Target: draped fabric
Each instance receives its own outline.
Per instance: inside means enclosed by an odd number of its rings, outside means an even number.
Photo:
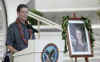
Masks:
[[[19,18],[16,19],[16,23],[18,27],[18,28],[21,38],[24,42],[26,44],[28,44],[28,39],[27,41],[24,37],[24,31],[23,33],[21,23]],[[31,39],[32,37],[32,29],[28,29],[28,30],[30,37]],[[25,21],[25,25],[28,25],[28,23],[29,22]]]

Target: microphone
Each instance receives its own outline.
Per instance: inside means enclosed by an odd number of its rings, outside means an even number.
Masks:
[[[34,28],[33,28],[31,24],[27,24],[27,28],[30,29],[32,29],[33,34],[34,32],[38,33],[38,30]]]

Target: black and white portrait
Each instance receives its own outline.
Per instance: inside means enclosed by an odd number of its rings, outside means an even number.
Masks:
[[[84,55],[89,54],[91,53],[90,48],[90,43],[87,30],[86,29],[83,21],[69,21],[68,28],[69,39],[71,51],[73,55],[83,55],[86,54]]]

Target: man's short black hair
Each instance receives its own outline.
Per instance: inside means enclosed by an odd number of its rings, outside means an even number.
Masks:
[[[20,12],[20,9],[23,8],[28,8],[28,6],[24,4],[20,4],[19,6],[18,4],[17,11],[18,12]]]

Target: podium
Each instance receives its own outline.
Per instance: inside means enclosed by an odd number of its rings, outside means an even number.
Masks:
[[[28,43],[28,48],[25,49],[14,54],[13,57],[14,57],[13,60],[15,62],[63,62],[63,57],[64,45],[64,41],[62,40],[56,40],[52,39],[54,40],[50,39],[52,40],[48,39],[50,40],[44,39],[38,39],[36,40],[29,40]]]

